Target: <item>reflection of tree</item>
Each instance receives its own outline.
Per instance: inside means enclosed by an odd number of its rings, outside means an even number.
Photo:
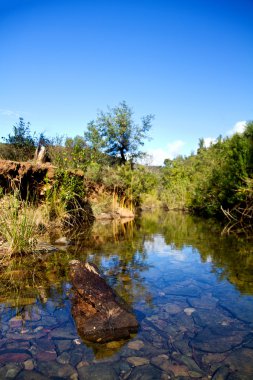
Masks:
[[[169,212],[162,214],[155,214],[143,216],[142,223],[145,231],[146,226],[152,226],[152,233],[162,233],[168,246],[172,244],[178,249],[182,249],[185,246],[191,246],[199,251],[203,263],[207,261],[211,258],[213,271],[222,279],[226,278],[239,289],[243,293],[253,294],[253,253],[252,242],[242,238],[238,238],[234,236],[221,236],[222,227],[218,223],[213,220],[209,219],[208,220],[177,212]]]
[[[6,267],[2,267],[0,273],[0,301],[17,307],[35,303],[37,298],[44,302],[50,297],[52,297],[52,287],[61,290],[61,282],[66,279],[67,271],[66,271],[69,260],[67,256],[63,257],[59,252],[55,253],[40,255],[35,255],[27,257],[17,258],[13,258]]]
[[[145,239],[138,223],[132,220],[126,221],[120,221],[113,221],[105,223],[95,223],[92,229],[90,229],[88,235],[86,231],[79,231],[75,238],[75,245],[69,247],[69,251],[82,261],[90,260],[97,265],[105,276],[108,282],[120,296],[124,298],[130,305],[138,299],[144,299],[149,300],[150,296],[147,291],[143,282],[141,274],[143,271],[148,269],[146,253],[143,247]]]

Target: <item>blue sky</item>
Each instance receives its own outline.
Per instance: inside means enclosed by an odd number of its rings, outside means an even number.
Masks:
[[[31,123],[32,129],[50,135],[82,135],[88,122],[95,118],[99,109],[106,110],[107,106],[115,106],[124,99],[134,110],[137,123],[144,114],[154,114],[155,118],[151,134],[153,139],[144,148],[154,155],[156,163],[161,163],[165,157],[172,157],[178,153],[187,154],[196,149],[199,137],[210,138],[228,134],[236,125],[242,126],[241,122],[253,119],[253,0],[174,0],[170,1],[118,0],[0,0],[0,136],[6,136],[20,116]]]

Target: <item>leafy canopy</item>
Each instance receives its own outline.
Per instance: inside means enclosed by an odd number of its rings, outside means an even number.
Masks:
[[[135,123],[133,119],[133,112],[124,101],[114,108],[109,108],[107,112],[99,111],[96,121],[93,121],[88,124],[87,131],[84,135],[88,144],[94,151],[103,153],[118,159],[121,164],[125,164],[127,160],[134,161],[138,158],[142,157],[144,154],[140,149],[144,144],[144,140],[148,137],[148,133],[151,127],[151,122],[153,118],[153,115],[144,116],[141,120],[141,125]]]

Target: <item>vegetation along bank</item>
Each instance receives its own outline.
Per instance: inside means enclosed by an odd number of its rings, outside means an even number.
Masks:
[[[214,217],[227,220],[226,232],[237,230],[252,235],[253,198],[253,122],[248,123],[243,133],[224,138],[220,136],[209,147],[205,147],[204,140],[200,138],[197,152],[187,157],[179,156],[172,160],[166,159],[163,167],[153,167],[142,163],[147,157],[142,148],[151,128],[153,115],[146,115],[138,125],[134,119],[132,109],[124,102],[104,112],[99,112],[95,120],[89,123],[83,136],[47,138],[43,133],[39,135],[31,133],[30,124],[20,118],[18,123],[13,126],[13,132],[3,139],[0,148],[0,239],[2,247],[7,244],[10,253],[32,251],[42,235],[49,234],[53,227],[69,229],[85,223],[91,223],[94,218],[104,219],[109,218],[133,217],[137,210],[161,207],[168,210],[175,209],[184,210],[207,217]],[[38,157],[38,150],[45,147],[46,154],[42,157]],[[36,148],[37,154],[34,160]]]

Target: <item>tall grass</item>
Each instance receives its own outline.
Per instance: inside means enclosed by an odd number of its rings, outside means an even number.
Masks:
[[[33,251],[37,243],[37,234],[36,215],[33,208],[28,201],[20,201],[18,193],[14,193],[14,195],[7,195],[2,198],[0,204],[0,234],[2,238],[6,243],[8,256],[11,256],[15,254],[25,254]]]

